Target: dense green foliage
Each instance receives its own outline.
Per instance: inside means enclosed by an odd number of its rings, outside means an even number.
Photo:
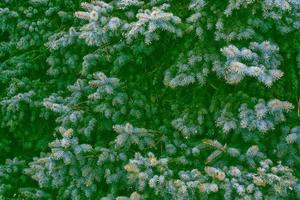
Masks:
[[[0,152],[0,199],[100,199],[105,200],[180,199],[184,200],[201,199],[300,199],[300,0],[148,0],[0,0]]]

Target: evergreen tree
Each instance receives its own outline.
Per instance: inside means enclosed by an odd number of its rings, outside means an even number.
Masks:
[[[207,0],[56,0],[0,0],[0,152],[0,199],[70,199],[74,200],[91,199],[113,200],[174,199],[183,200],[206,199],[241,199],[245,200],[270,199],[300,199],[300,74],[300,0],[229,0],[225,1]]]

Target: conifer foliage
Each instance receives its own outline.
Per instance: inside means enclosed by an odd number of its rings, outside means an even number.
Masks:
[[[173,199],[183,200],[206,199],[241,199],[245,200],[282,199],[300,199],[300,0],[294,0],[181,0],[0,0],[0,7],[0,182],[0,199],[67,199],[76,200],[89,199],[114,200]]]

